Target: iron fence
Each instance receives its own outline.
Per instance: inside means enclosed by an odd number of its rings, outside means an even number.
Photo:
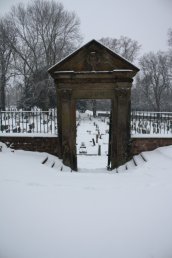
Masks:
[[[48,111],[0,111],[0,133],[33,133],[37,134],[41,133],[46,134],[53,134],[57,135],[57,113],[56,109],[52,109]]]
[[[57,127],[57,109],[51,109],[47,111],[36,110],[30,111],[0,111],[0,134],[13,133],[22,133],[47,134],[56,135],[58,134]],[[172,112],[159,112],[131,111],[131,135],[159,135],[157,134],[163,135],[167,135],[172,136]]]
[[[154,135],[159,135],[157,134],[164,135],[172,135],[172,112],[152,112],[146,111],[148,112],[138,111],[132,111],[131,114],[131,135],[139,135],[143,134]]]

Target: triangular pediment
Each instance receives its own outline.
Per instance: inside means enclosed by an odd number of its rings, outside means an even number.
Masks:
[[[59,62],[53,66],[47,71],[52,75],[57,71],[72,71],[76,72],[89,71],[111,71],[119,69],[120,70],[131,70],[135,72],[135,73],[139,71],[139,69],[128,61],[114,52],[109,49],[96,40],[92,40]]]

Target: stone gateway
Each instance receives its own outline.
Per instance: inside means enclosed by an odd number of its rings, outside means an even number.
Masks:
[[[80,99],[110,99],[112,104],[111,125],[110,135],[109,150],[111,169],[113,169],[121,165],[127,161],[129,149],[130,135],[130,115],[131,89],[133,78],[139,70],[138,68],[100,43],[95,40],[92,40],[58,63],[51,67],[48,71],[54,79],[57,95],[58,128],[59,145],[59,158],[63,158],[63,163],[68,166],[73,170],[77,171],[76,140],[76,102]]]

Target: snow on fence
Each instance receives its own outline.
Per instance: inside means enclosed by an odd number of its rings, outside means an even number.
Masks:
[[[34,111],[36,110],[30,111],[0,111],[0,132],[1,134],[12,133],[28,133],[41,134],[52,134],[57,135],[57,113],[55,109],[52,109],[48,111]]]
[[[161,135],[168,136],[172,135],[172,112],[152,112],[146,111],[148,112],[142,111],[132,111],[131,114],[131,135],[148,135],[150,136],[154,135],[159,136],[157,135],[163,136]]]
[[[57,135],[57,109],[51,109],[47,111],[36,110],[30,111],[0,111],[0,134],[13,133],[23,133],[46,134]],[[172,136],[172,112],[155,112],[135,111],[131,111],[131,136],[141,136],[143,135],[151,137],[152,135],[157,136]]]

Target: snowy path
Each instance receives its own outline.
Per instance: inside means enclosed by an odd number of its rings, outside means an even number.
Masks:
[[[77,151],[78,157],[77,155],[78,167],[80,169],[82,169],[86,167],[89,169],[100,168],[105,168],[107,167],[108,157],[108,152],[109,132],[109,128],[108,121],[109,123],[109,118],[103,118],[99,117],[95,118],[91,117],[91,121],[89,114],[81,113],[80,116],[79,122],[79,126],[77,126],[77,137],[76,141],[77,145]],[[98,152],[99,146],[101,146],[101,156],[97,156]],[[86,151],[86,155],[91,155],[87,157],[86,156],[79,153],[83,151],[82,150]],[[85,146],[85,149],[80,149],[82,148],[81,146],[83,142]],[[93,139],[95,144],[94,146],[93,141]],[[97,135],[98,137],[95,136]],[[96,140],[97,137],[97,142]]]

